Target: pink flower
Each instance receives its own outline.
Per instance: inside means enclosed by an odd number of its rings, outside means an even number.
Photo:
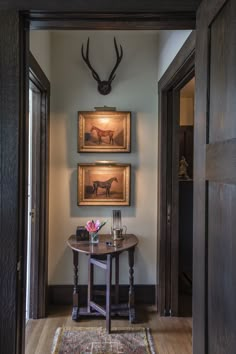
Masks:
[[[98,220],[97,219],[94,223],[93,219],[92,221],[88,221],[85,227],[86,228],[88,232],[98,232],[102,227],[103,226],[107,223],[105,222],[102,223]]]
[[[88,221],[85,227],[88,230],[86,231],[93,232],[97,232],[99,230],[100,226],[100,222],[98,219],[95,223],[92,219],[92,221]]]

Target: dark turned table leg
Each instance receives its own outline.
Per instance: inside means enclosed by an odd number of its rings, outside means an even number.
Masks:
[[[73,320],[77,321],[79,318],[79,300],[78,281],[78,252],[77,252],[73,250],[73,257],[74,275],[74,279],[73,298],[73,305],[72,316],[72,320]]]
[[[112,258],[110,254],[108,254],[107,256],[107,260],[106,279],[106,330],[109,335],[111,332],[111,291],[112,273]]]
[[[128,302],[129,310],[129,319],[130,323],[135,323],[136,318],[135,316],[134,297],[134,269],[133,271],[134,263],[134,248],[132,248],[128,250],[129,268],[129,304]]]
[[[87,306],[87,310],[89,314],[91,312],[90,301],[92,301],[93,297],[93,292],[94,274],[94,265],[90,262],[91,258],[91,255],[89,255],[88,262],[88,289]]]
[[[118,305],[119,303],[119,254],[115,256],[115,304]]]

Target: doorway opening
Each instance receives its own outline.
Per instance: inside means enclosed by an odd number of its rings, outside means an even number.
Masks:
[[[192,220],[193,204],[193,115],[194,108],[193,97],[188,97],[190,89],[194,92],[195,44],[195,35],[193,31],[158,83],[159,91],[159,139],[159,203],[158,213],[160,245],[159,259],[160,271],[159,276],[160,280],[159,291],[159,311],[162,316],[178,316],[186,310],[186,315],[191,315],[192,251],[192,234],[193,224]],[[185,309],[184,297],[189,291],[189,307]]]
[[[35,45],[30,47],[40,64],[45,64],[47,57],[44,53],[42,46],[42,32],[45,45],[45,52],[51,60],[51,69],[50,74],[52,99],[50,123],[51,127],[50,141],[51,145],[50,150],[50,190],[49,237],[48,298],[51,305],[61,305],[70,304],[73,290],[70,281],[72,272],[70,251],[66,246],[66,238],[75,231],[79,219],[82,225],[89,219],[94,211],[77,207],[76,192],[76,165],[78,161],[77,148],[77,109],[93,109],[94,103],[99,106],[115,104],[119,108],[132,111],[132,152],[128,155],[121,155],[122,160],[126,158],[131,159],[135,171],[139,165],[139,156],[142,157],[142,167],[149,160],[149,165],[132,174],[132,193],[133,205],[125,212],[130,230],[135,231],[136,224],[131,220],[149,220],[153,227],[148,232],[144,223],[139,221],[138,232],[146,237],[148,241],[142,250],[143,258],[149,261],[145,268],[153,269],[152,274],[142,266],[142,272],[135,273],[135,282],[140,283],[149,282],[146,286],[146,301],[149,296],[155,297],[156,265],[156,212],[150,213],[146,207],[147,203],[155,206],[157,202],[156,192],[157,186],[155,176],[157,169],[157,159],[153,152],[157,150],[157,93],[154,89],[158,78],[155,74],[167,67],[166,58],[159,69],[156,58],[158,38],[162,35],[154,31],[134,32],[118,32],[113,33],[97,31],[53,31],[49,33],[45,31],[32,31],[31,38],[38,36]],[[113,43],[114,33],[119,42],[126,48],[126,57],[131,59],[133,51],[143,47],[142,54],[132,64],[133,73],[131,79],[123,80],[128,74],[126,66],[120,66],[117,78],[113,85],[114,95],[104,97],[97,94],[96,84],[82,61],[80,52],[82,44],[86,43],[89,35],[91,39],[91,59],[98,70],[109,70],[109,66],[115,53],[113,46],[106,46],[103,50],[110,49],[111,54],[102,60],[103,52],[100,48],[105,43]],[[80,271],[86,267],[80,266],[79,283],[81,290],[87,279],[86,273]],[[145,61],[150,69],[140,75],[140,69]],[[105,208],[97,208],[101,218],[107,216]],[[134,184],[134,180],[144,186],[135,192]],[[178,50],[191,31],[187,31],[179,45]],[[152,191],[150,195],[150,186],[144,182],[148,177],[151,181]],[[87,259],[80,257],[80,264],[87,264]],[[93,154],[85,158],[93,162]],[[139,201],[140,206],[136,211],[134,207]],[[52,51],[47,53],[47,43]],[[163,43],[168,38],[167,34],[163,37]],[[133,87],[143,88],[135,92]],[[123,273],[124,283],[128,275]],[[53,245],[57,245],[56,253]],[[129,94],[129,100],[124,99]],[[36,45],[40,41],[41,47]],[[40,53],[36,52],[40,47]],[[145,173],[145,179],[141,175]]]
[[[192,275],[193,253],[193,170],[193,148],[194,126],[194,108],[195,78],[192,78],[180,91],[180,108],[179,131],[179,172],[178,176],[179,182],[179,297],[178,312],[179,316],[192,316]]]

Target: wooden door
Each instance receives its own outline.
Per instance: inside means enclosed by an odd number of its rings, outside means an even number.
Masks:
[[[196,102],[194,148],[194,269],[193,285],[194,289],[193,312],[193,354],[224,354],[235,353],[236,343],[236,308],[235,304],[236,294],[236,239],[235,235],[236,225],[235,211],[236,207],[236,101],[235,93],[236,87],[236,0],[204,0],[199,8],[197,16],[196,67]]]
[[[17,11],[0,11],[0,135],[0,208],[1,212],[0,219],[0,238],[1,242],[0,255],[0,353],[18,353],[23,352],[24,315],[24,240],[26,237],[25,219],[27,207],[27,180],[25,179],[26,159],[24,140],[24,133],[27,129],[25,122],[25,118],[27,114],[26,104],[23,94],[28,91],[27,84],[27,80],[22,80],[23,74],[23,68],[27,67],[27,61],[24,53],[27,49],[28,38],[27,35],[23,44],[22,33],[18,30],[21,28],[20,21],[20,17]]]

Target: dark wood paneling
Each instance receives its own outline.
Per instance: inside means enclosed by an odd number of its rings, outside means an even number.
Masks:
[[[209,280],[208,287],[208,311],[209,315],[208,326],[208,354],[226,354],[235,352],[236,344],[236,335],[235,331],[236,323],[236,308],[235,304],[236,292],[236,260],[235,253],[236,249],[235,226],[236,194],[236,186],[211,182],[209,185],[209,220],[208,261],[209,266],[208,271],[208,276]]]
[[[236,86],[236,70],[235,66],[236,56],[236,24],[235,20],[236,4],[235,0],[227,0],[211,23],[210,30],[211,41],[210,46],[211,53],[210,60],[209,124],[209,144],[207,154],[208,177],[215,182],[209,182],[208,213],[208,350],[210,354],[220,353],[224,354],[234,352],[236,344],[236,336],[235,332],[236,322],[236,310],[234,305],[236,294],[236,284],[234,280],[236,276],[236,264],[234,255],[236,251],[235,234],[236,223],[235,219],[236,195],[236,124],[235,120],[236,104],[235,96],[232,91]]]
[[[235,115],[236,111],[235,86],[236,68],[236,50],[234,50],[236,25],[235,20],[231,19],[231,13],[236,17],[234,1],[228,1],[219,14],[212,23],[210,28],[211,36],[210,72],[210,105],[209,109],[210,113],[209,122],[209,141],[213,143],[224,140],[232,139],[235,137],[236,125]]]
[[[196,57],[195,64],[195,82],[196,86],[195,95],[195,108],[194,131],[194,192],[193,231],[193,354],[205,354],[206,324],[206,305],[205,301],[206,283],[206,264],[207,262],[205,225],[206,203],[205,192],[206,194],[205,174],[206,154],[205,150],[206,138],[206,127],[207,95],[208,61],[208,31],[206,19],[207,15],[207,2],[204,0],[197,15]]]
[[[21,138],[21,127],[20,84],[20,41],[19,24],[20,22],[18,14],[14,12],[1,12],[0,15],[0,113],[0,152],[1,159],[0,182],[0,206],[1,210],[0,223],[0,238],[1,242],[0,253],[0,270],[1,270],[0,283],[0,353],[16,353],[17,331],[17,326],[19,318],[18,305],[22,298],[20,274],[22,270],[17,273],[17,263],[19,259],[19,251],[24,225],[24,197],[25,187],[19,167],[20,157],[20,153],[19,149]]]
[[[107,12],[111,11],[118,12],[130,12],[134,11],[141,12],[146,12],[150,11],[157,12],[177,12],[196,11],[197,7],[201,0],[167,0],[163,1],[143,0],[128,0],[120,2],[112,2],[109,0],[53,0],[49,1],[45,0],[1,0],[0,5],[3,8],[18,8],[23,10],[27,10],[29,9],[33,10],[56,11],[63,11],[96,12]]]
[[[179,284],[179,295],[178,312],[179,316],[183,316],[192,317],[192,276],[193,254],[193,184],[194,182],[190,180],[180,180],[179,183],[179,278],[178,276]]]
[[[179,256],[179,272],[183,272],[188,274],[189,278],[192,278],[192,262],[193,244],[192,240],[193,228],[193,181],[189,180],[185,181],[181,180],[183,181],[179,181]]]
[[[234,216],[236,195],[235,180],[235,141],[236,136],[235,115],[235,98],[231,91],[236,87],[235,63],[236,47],[235,37],[236,33],[235,15],[236,11],[236,4],[234,0],[222,1],[204,0],[197,16],[196,81],[196,120],[194,141],[195,147],[194,171],[195,179],[194,204],[194,279],[193,348],[193,353],[222,354],[234,352],[236,343],[235,329],[236,321],[234,302],[236,294],[235,267],[233,256],[236,250],[234,239],[236,226]]]
[[[73,285],[50,285],[48,291],[48,299],[49,305],[71,305],[72,307],[73,301]],[[155,305],[155,285],[134,285],[135,291],[135,303],[138,304]],[[79,306],[87,306],[87,291],[88,285],[79,285],[80,302]],[[129,297],[129,285],[119,285],[119,292],[120,302],[127,302]],[[105,291],[105,285],[95,285],[93,289],[98,290]]]
[[[230,139],[232,140],[225,141],[221,143],[208,144],[206,148],[206,179],[210,181],[217,181],[223,183],[231,183],[236,184],[236,139]]]
[[[208,26],[210,26],[211,23],[217,15],[227,1],[228,0],[208,0],[208,8],[206,13],[205,11],[205,19]]]

